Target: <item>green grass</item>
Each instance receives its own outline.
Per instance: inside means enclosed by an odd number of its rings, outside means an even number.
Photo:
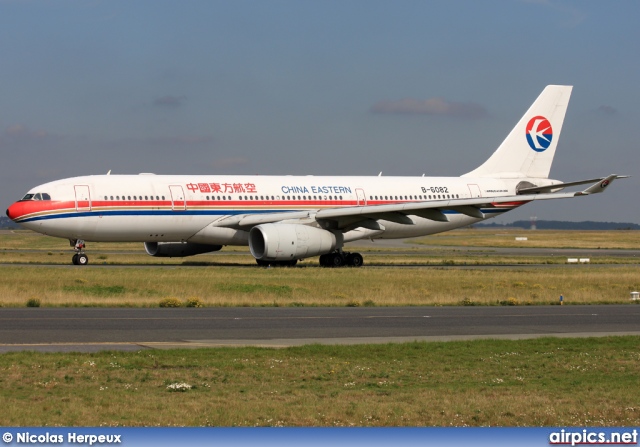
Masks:
[[[239,348],[127,352],[75,353],[9,353],[0,355],[0,399],[3,403],[0,425],[15,426],[380,426],[632,426],[640,425],[640,390],[637,385],[640,372],[640,338],[631,336],[581,339],[491,340],[479,341],[349,346],[311,346],[281,349]],[[171,392],[168,385],[185,382],[193,387],[185,392]]]

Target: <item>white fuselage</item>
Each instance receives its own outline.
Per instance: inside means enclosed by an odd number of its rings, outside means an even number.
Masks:
[[[124,241],[155,242],[184,241],[225,245],[247,245],[247,232],[241,229],[215,227],[215,223],[230,216],[266,213],[280,213],[307,210],[314,212],[322,209],[455,199],[514,195],[518,180],[501,179],[442,177],[381,177],[277,176],[217,176],[197,175],[179,176],[142,174],[138,175],[104,175],[79,177],[56,181],[33,188],[29,194],[46,193],[52,198],[47,207],[43,201],[30,212],[25,212],[18,222],[26,227],[51,236],[92,241]],[[412,226],[383,220],[384,231],[371,236],[377,238],[406,238],[436,233],[471,224],[481,219],[450,212],[448,222],[439,222],[411,215]],[[488,218],[507,211],[510,207],[492,207],[482,210]]]

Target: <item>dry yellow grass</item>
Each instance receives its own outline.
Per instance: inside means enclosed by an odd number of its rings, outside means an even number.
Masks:
[[[24,306],[27,300],[37,297],[43,306],[156,306],[163,298],[172,297],[185,301],[190,298],[198,298],[207,306],[327,306],[372,305],[382,306],[474,304],[493,305],[513,298],[517,304],[547,304],[557,302],[560,294],[564,295],[566,303],[628,303],[630,291],[640,289],[640,274],[638,266],[605,267],[589,266],[542,268],[489,268],[475,269],[430,267],[400,268],[325,269],[314,267],[300,268],[196,267],[140,267],[86,268],[11,266],[0,266],[0,304],[6,306]]]
[[[517,268],[519,264],[565,264],[566,257],[545,255],[499,256],[489,248],[467,252],[445,248],[407,248],[404,254],[385,254],[373,249],[366,257],[366,266],[361,269],[320,269],[315,258],[307,259],[294,269],[269,269],[257,268],[246,247],[227,248],[222,252],[188,258],[152,258],[142,253],[140,244],[91,244],[90,256],[92,264],[113,264],[108,268],[54,267],[55,264],[69,265],[71,253],[65,241],[25,232],[0,235],[0,286],[0,306],[23,306],[29,299],[39,299],[42,306],[156,306],[164,298],[190,299],[198,297],[206,306],[255,306],[436,305],[475,304],[492,305],[504,302],[519,304],[544,304],[557,302],[560,294],[564,295],[566,303],[608,303],[627,302],[630,291],[640,289],[638,259],[633,257],[592,257],[592,263],[620,263],[617,267],[590,265],[544,268]],[[424,239],[431,244],[435,241],[445,244],[512,244],[515,234],[493,236],[488,230],[460,230]],[[640,232],[627,231],[591,232],[588,238],[590,246],[627,246],[635,242]],[[560,244],[561,239],[571,246],[584,232],[538,232],[527,232],[531,242],[543,244]],[[438,268],[437,265],[510,265],[510,267],[469,270],[461,268]],[[418,265],[416,269],[398,268],[374,269],[375,265]],[[11,263],[44,264],[48,266],[10,266]]]

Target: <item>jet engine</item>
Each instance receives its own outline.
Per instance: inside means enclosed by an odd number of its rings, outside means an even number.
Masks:
[[[296,260],[332,252],[337,246],[336,235],[323,229],[297,224],[278,224],[270,223],[256,226],[251,229],[249,235],[249,245],[251,253],[257,260],[274,261]]]
[[[161,242],[145,242],[144,245],[146,253],[151,256],[156,257],[183,257],[212,252],[222,250],[222,245],[212,245],[195,243],[181,242],[169,242],[165,243]]]

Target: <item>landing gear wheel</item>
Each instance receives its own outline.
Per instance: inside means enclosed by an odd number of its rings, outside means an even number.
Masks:
[[[345,263],[345,261],[341,253],[334,253],[330,255],[329,264],[330,267],[342,267]]]
[[[69,242],[76,252],[72,258],[72,263],[75,265],[87,265],[89,261],[88,257],[84,252],[85,244],[84,240],[76,239],[70,239]]]
[[[363,264],[363,256],[359,253],[336,252],[332,253],[324,254],[319,257],[319,263],[321,267],[331,267],[335,268],[344,266],[361,267]]]
[[[357,253],[352,253],[347,256],[347,265],[354,267],[361,267],[363,264],[363,258],[361,254]]]

